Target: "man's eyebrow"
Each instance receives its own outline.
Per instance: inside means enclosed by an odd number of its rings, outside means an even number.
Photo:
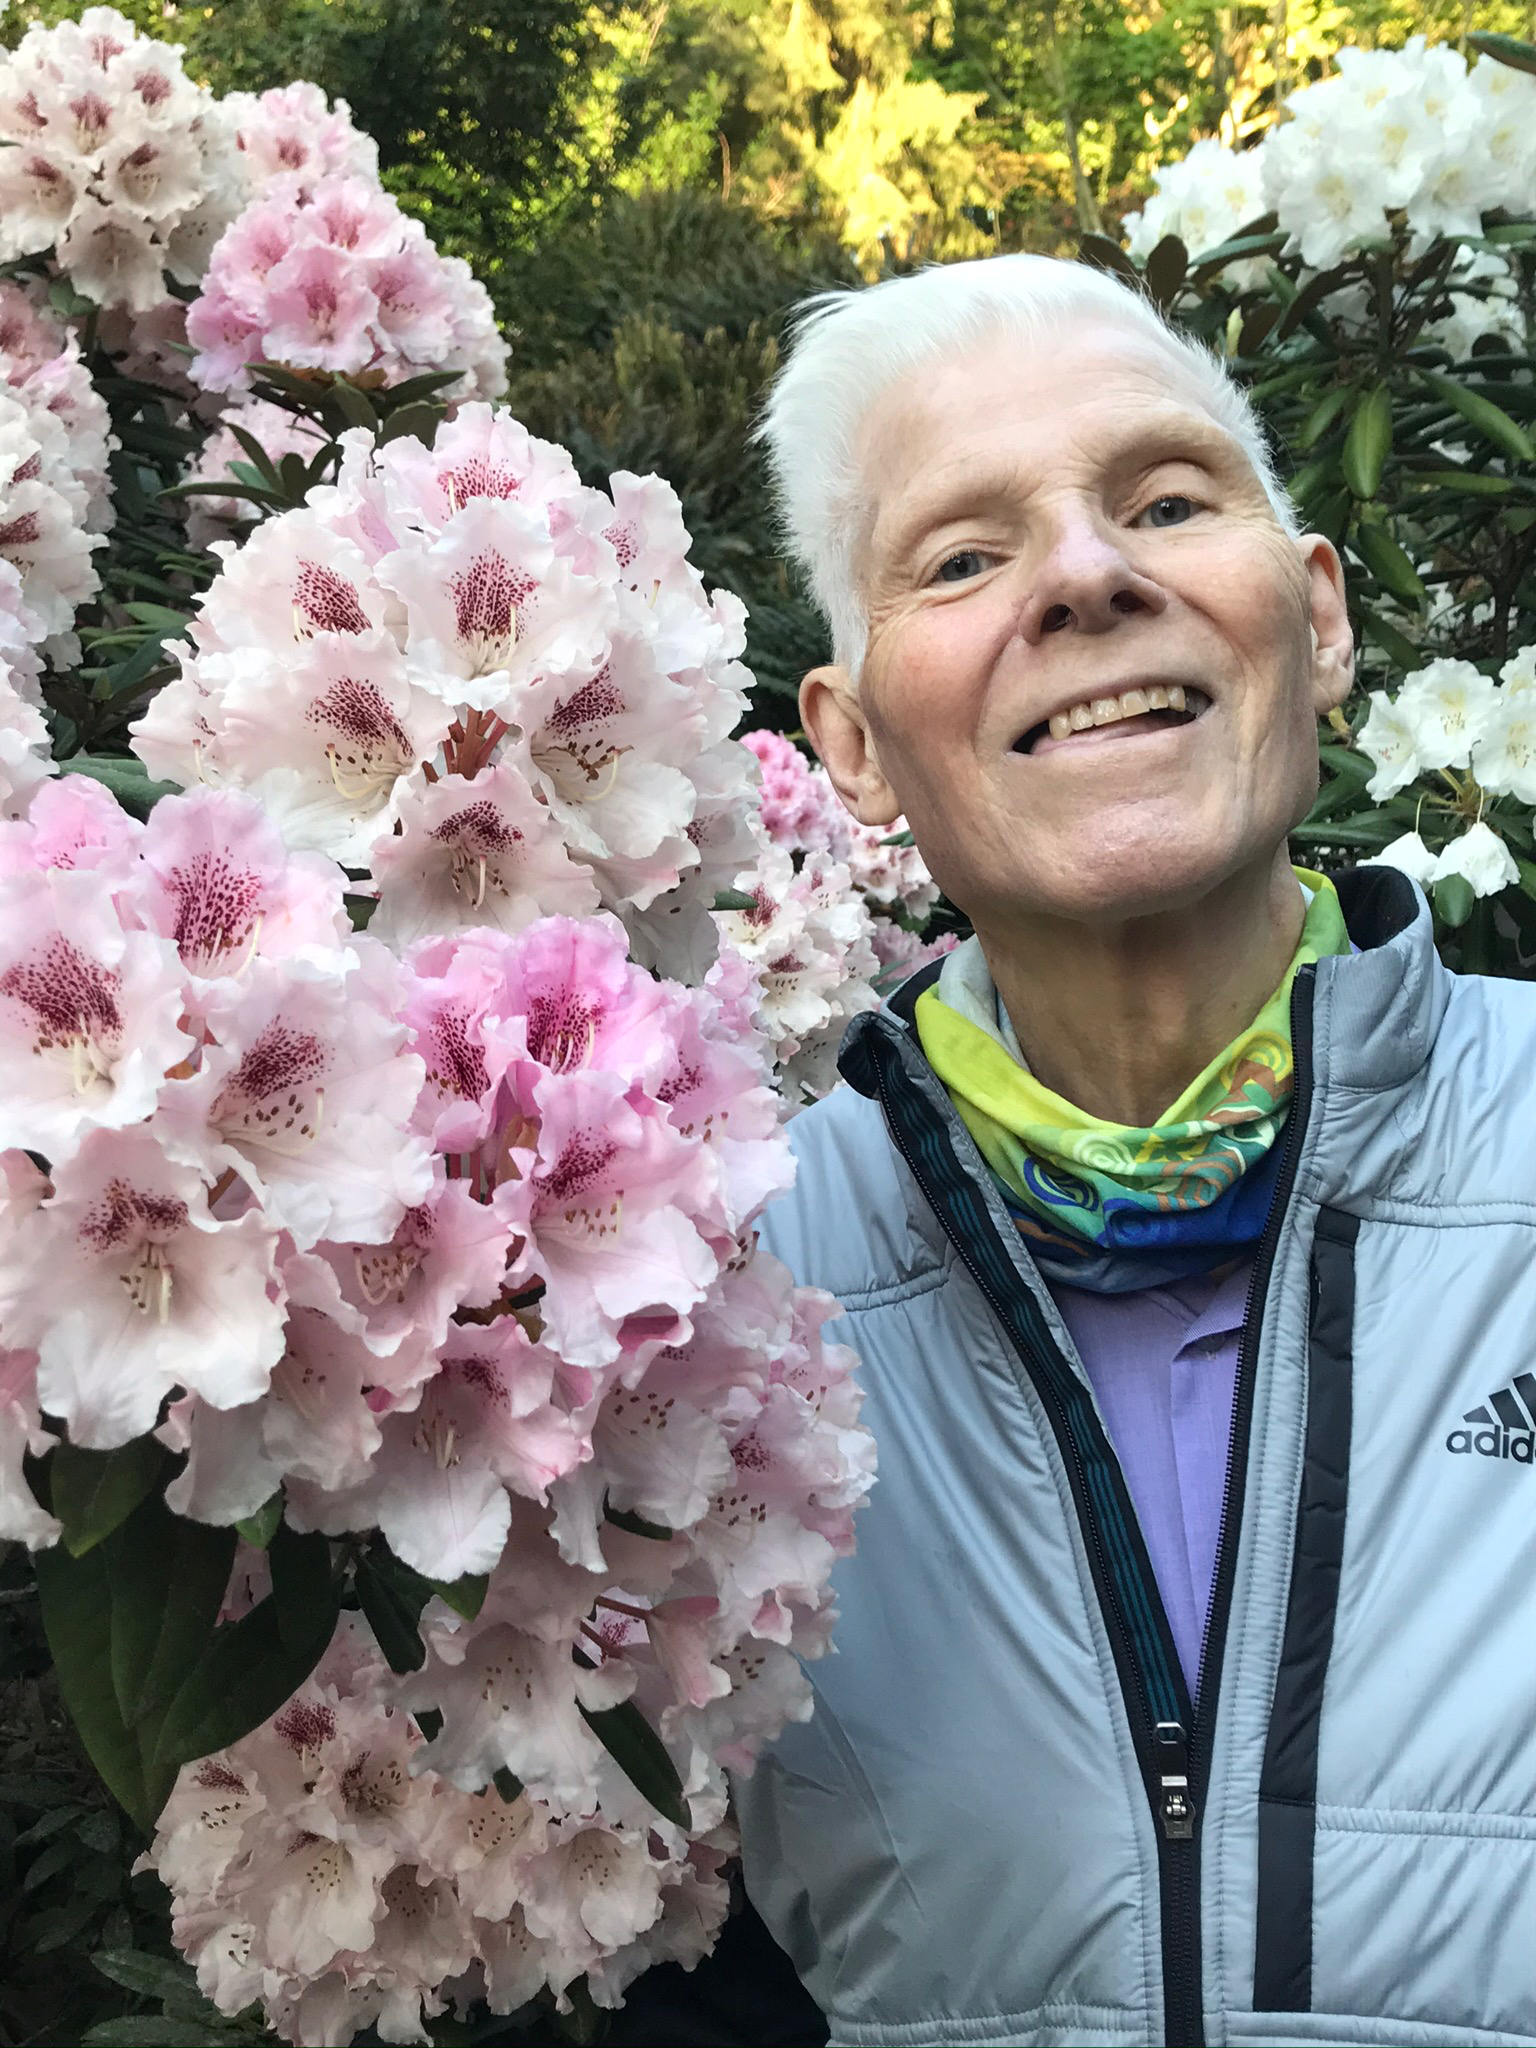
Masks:
[[[883,552],[889,562],[900,562],[929,534],[944,524],[969,514],[1009,506],[1015,501],[1017,470],[1011,468],[991,471],[961,470],[952,474],[913,503],[884,539]]]
[[[1232,434],[1216,421],[1203,414],[1181,410],[1146,421],[1115,458],[1114,467],[1124,470],[1154,467],[1167,462],[1187,461],[1205,467],[1241,459],[1242,451]]]

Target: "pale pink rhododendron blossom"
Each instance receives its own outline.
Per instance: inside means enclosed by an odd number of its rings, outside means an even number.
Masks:
[[[289,852],[251,798],[202,792],[164,802],[139,826],[99,786],[69,775],[40,789],[25,818],[0,826],[0,1147],[24,1148],[48,1161],[50,1192],[6,1242],[0,1265],[0,1344],[37,1351],[43,1406],[66,1422],[73,1442],[111,1449],[155,1426],[162,1398],[180,1388],[212,1410],[237,1410],[261,1399],[284,1352],[284,1260],[327,1233],[385,1241],[435,1184],[430,1148],[408,1129],[423,1070],[397,1018],[399,968],[378,943],[352,934],[343,907],[344,877],[332,865]]]
[[[21,575],[11,563],[0,559],[0,820],[24,815],[39,788],[55,773],[38,681],[41,658],[37,644],[44,636],[41,622],[23,599]]]
[[[76,21],[30,25],[15,49],[0,54],[0,173],[0,261],[47,251],[77,291],[104,307],[148,314],[167,300],[166,272],[188,285],[199,278],[208,241],[238,210],[242,198],[232,143],[214,96],[185,75],[180,48],[147,37],[114,8],[93,6]]]
[[[36,1350],[0,1342],[0,1540],[25,1543],[32,1550],[52,1545],[61,1534],[61,1524],[39,1504],[24,1475],[24,1459],[42,1456],[57,1440],[43,1427],[38,1403]],[[0,1151],[0,1260],[9,1264],[18,1233],[50,1191],[47,1179],[23,1151]]]
[[[0,654],[0,818],[11,818],[24,814],[38,788],[56,771],[50,755],[47,728],[40,710],[23,696],[15,681],[15,673]]]
[[[372,174],[328,169],[316,176],[292,175],[267,182],[214,246],[200,295],[188,312],[187,339],[194,351],[189,374],[205,390],[228,391],[246,388],[249,363],[263,361],[337,373],[377,373],[392,384],[427,371],[458,369],[463,375],[456,397],[496,397],[505,387],[505,345],[498,340],[487,294],[465,267],[439,255],[419,222],[405,214]],[[290,128],[288,145],[297,154],[302,139]],[[246,147],[261,124],[259,117],[248,124]]]
[[[63,322],[42,303],[38,288],[0,280],[0,381],[26,406],[32,419],[44,414],[62,430],[66,456],[59,480],[67,491],[85,491],[83,523],[92,534],[106,532],[113,521],[107,464],[118,443],[111,431],[107,404],[93,385],[76,340],[66,332]]]
[[[761,822],[769,840],[792,851],[833,850],[852,822],[824,773],[789,738],[763,727],[744,734],[742,739],[761,764]]]
[[[378,146],[354,124],[346,101],[328,102],[320,87],[300,81],[254,94],[239,91],[225,95],[219,103],[226,125],[232,132],[246,182],[253,193],[261,192],[277,179],[292,180],[297,190],[311,190],[320,178],[339,174],[378,179]]]
[[[854,889],[848,868],[823,852],[807,853],[798,870],[786,848],[774,845],[738,880],[738,888],[749,900],[746,907],[716,914],[723,944],[742,956],[756,977],[759,1025],[771,1043],[791,1103],[824,1092],[833,1082],[831,1067],[846,1020],[878,1001],[871,983],[878,970],[871,913]]]
[[[792,742],[766,728],[744,733],[742,740],[762,764],[762,825],[770,841],[794,854],[826,853],[848,866],[852,883],[877,917],[895,911],[920,921],[935,907],[939,892],[901,817],[883,827],[865,826],[848,814],[821,765],[809,762]]]
[[[29,633],[51,655],[66,661],[78,658],[78,643],[72,631],[77,608],[98,591],[101,582],[91,555],[103,545],[103,537],[86,526],[91,504],[89,484],[74,472],[68,432],[45,405],[0,380],[0,573],[15,571],[22,610],[10,616],[27,622]]]
[[[544,1991],[559,1997],[585,1971],[598,2004],[615,2005],[638,1970],[668,1958],[690,1965],[708,1951],[729,1907],[722,1870],[735,1838],[723,1819],[690,1841],[673,1828],[561,1821],[525,1793],[508,1802],[496,1791],[462,1792],[439,1774],[418,1770],[423,1741],[406,1712],[374,1703],[383,1672],[362,1629],[353,1623],[303,1690],[262,1730],[186,1771],[161,1816],[152,1858],[176,1896],[173,1929],[207,1996],[229,2013],[258,2000],[287,2039],[343,2044],[370,2024],[388,2042],[428,2041],[425,2022],[447,2011],[449,1999],[483,1995],[495,2013],[512,2013]]]

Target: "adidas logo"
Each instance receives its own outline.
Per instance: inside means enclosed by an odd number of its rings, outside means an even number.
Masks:
[[[1525,1372],[1515,1375],[1510,1386],[1494,1392],[1485,1403],[1465,1413],[1463,1423],[1469,1426],[1452,1429],[1446,1439],[1446,1449],[1455,1454],[1500,1458],[1530,1466],[1536,1463],[1536,1375]]]

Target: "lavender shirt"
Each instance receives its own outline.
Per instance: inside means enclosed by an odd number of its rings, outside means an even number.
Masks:
[[[1200,1655],[1214,1577],[1234,1403],[1238,1347],[1251,1269],[1251,1259],[1218,1281],[1206,1276],[1123,1294],[1101,1294],[1058,1284],[1050,1289],[1078,1350],[1128,1486],[1192,1696],[1198,1689]]]

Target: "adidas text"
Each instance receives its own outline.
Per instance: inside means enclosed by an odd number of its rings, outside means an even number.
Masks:
[[[1536,1461],[1536,1431],[1515,1432],[1495,1425],[1473,1430],[1465,1427],[1451,1430],[1446,1439],[1446,1450],[1456,1454],[1474,1454],[1491,1458],[1500,1458],[1530,1466]]]

